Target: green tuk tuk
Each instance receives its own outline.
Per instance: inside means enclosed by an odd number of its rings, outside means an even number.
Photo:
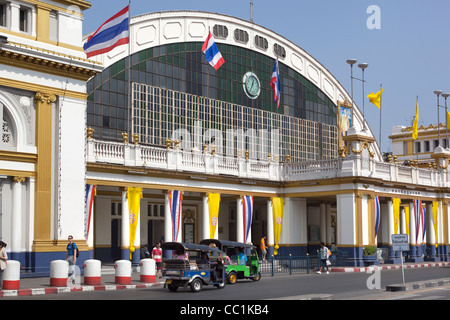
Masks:
[[[239,279],[251,279],[258,282],[261,278],[258,254],[255,246],[248,244],[237,242],[223,240],[209,239],[204,239],[199,243],[203,245],[214,246],[226,254],[226,258],[230,260],[224,263],[227,265],[226,272],[227,279],[229,284],[234,284]]]

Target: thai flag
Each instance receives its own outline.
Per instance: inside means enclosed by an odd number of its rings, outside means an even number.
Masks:
[[[423,211],[421,205],[421,201],[419,200],[414,200],[414,209],[415,221],[416,241],[416,245],[418,244],[419,234],[420,230],[421,232],[421,227],[423,224]]]
[[[243,196],[243,208],[244,228],[244,243],[246,243],[250,233],[253,215],[253,196]]]
[[[107,53],[118,46],[129,43],[129,6],[127,6],[100,26],[98,30],[88,38],[87,42],[84,45],[84,50],[88,58],[101,54]]]
[[[422,209],[423,215],[423,227],[422,242],[425,242],[426,230],[426,208],[424,208]]]
[[[375,198],[375,236],[376,238],[379,229],[380,219],[380,214],[381,210],[379,197],[377,195]]]
[[[204,43],[202,47],[202,50],[205,55],[206,59],[209,63],[212,67],[213,66],[216,71],[225,63],[225,61],[222,56],[218,49],[211,32],[209,32],[208,36]]]
[[[87,225],[85,239],[87,240],[89,236],[89,233],[91,228],[93,211],[93,206],[94,198],[96,195],[96,186],[87,184],[85,192],[86,192],[85,203],[85,210],[87,217]]]
[[[181,209],[182,191],[170,191],[169,195],[170,211],[171,216],[172,220],[172,240],[173,242],[177,242],[178,237],[180,228],[181,218]]]
[[[277,57],[275,66],[273,71],[271,80],[270,84],[274,92],[274,98],[276,105],[277,103],[277,108],[279,108],[280,102],[280,98],[281,86],[279,74],[279,68],[278,57]]]

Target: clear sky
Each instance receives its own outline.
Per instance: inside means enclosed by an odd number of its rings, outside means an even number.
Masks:
[[[419,97],[419,125],[436,124],[438,116],[437,99],[432,91],[439,90],[450,93],[450,0],[322,0],[316,1],[306,0],[254,0],[254,22],[283,36],[299,46],[314,57],[332,73],[349,92],[351,91],[350,68],[346,63],[346,59],[355,58],[359,63],[366,62],[369,66],[365,73],[366,84],[365,89],[367,96],[371,91],[377,92],[382,84],[384,91],[382,98],[382,134],[381,147],[382,151],[391,151],[391,144],[388,138],[394,125],[404,125],[411,126],[415,113],[416,97]],[[250,20],[250,0],[230,0],[224,1],[202,0],[167,0],[163,1],[131,0],[131,16],[152,12],[175,10],[194,10],[220,13]],[[84,12],[84,33],[95,31],[102,23],[128,4],[128,0],[91,0],[92,7]],[[380,111],[365,98],[365,116],[375,136],[379,141]],[[354,85],[354,100],[362,111],[362,82],[355,80]],[[379,6],[379,16],[373,11],[367,12],[371,5]],[[440,111],[440,122],[445,123],[445,111],[442,107]],[[361,70],[354,66],[354,77],[361,77]],[[369,19],[370,25],[379,24],[380,29],[371,29],[366,25]],[[440,98],[440,104],[444,105],[444,99]],[[447,104],[450,108],[450,97]]]

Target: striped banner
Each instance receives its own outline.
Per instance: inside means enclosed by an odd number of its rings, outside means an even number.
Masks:
[[[415,227],[416,235],[415,233],[416,239],[416,244],[418,244],[419,237],[419,233],[421,230],[422,225],[423,227],[423,211],[421,205],[421,201],[419,200],[414,200],[414,211],[415,223]]]
[[[244,228],[244,243],[247,243],[248,238],[250,233],[253,215],[253,196],[243,196],[243,208]]]
[[[172,220],[172,240],[173,242],[177,242],[177,241],[179,234],[181,219],[181,209],[182,191],[170,191],[169,195],[170,211],[171,216]]]
[[[85,226],[86,233],[85,235],[85,239],[88,240],[89,235],[91,228],[93,212],[93,206],[94,198],[96,195],[96,187],[97,186],[93,185],[86,184],[85,193],[86,191],[85,204],[85,213],[87,217],[87,226]]]
[[[379,197],[377,195],[374,200],[375,210],[374,209],[375,215],[375,234],[374,236],[376,239],[379,228],[380,220],[380,218],[381,210]]]

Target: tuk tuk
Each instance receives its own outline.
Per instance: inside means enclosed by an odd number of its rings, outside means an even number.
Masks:
[[[255,246],[248,244],[237,242],[212,239],[205,239],[200,242],[201,245],[214,246],[226,254],[230,261],[227,263],[226,274],[227,280],[229,284],[234,284],[239,279],[251,279],[254,281],[259,281],[261,277],[258,254]]]
[[[163,259],[163,263],[162,274],[165,279],[164,287],[167,287],[171,291],[175,291],[180,287],[185,288],[189,286],[192,292],[198,292],[202,290],[203,285],[213,285],[220,289],[224,288],[226,279],[225,271],[226,267],[222,259],[223,254],[219,249],[211,246],[174,242],[163,243],[161,247],[163,251],[172,251],[172,257]]]

